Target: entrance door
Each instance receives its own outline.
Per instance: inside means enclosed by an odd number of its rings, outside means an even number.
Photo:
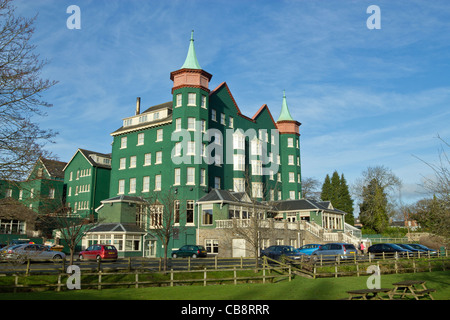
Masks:
[[[156,240],[149,240],[148,239],[147,244],[145,251],[145,257],[156,257]]]
[[[232,242],[232,257],[246,257],[246,252],[245,243],[246,245],[245,239],[233,239]]]

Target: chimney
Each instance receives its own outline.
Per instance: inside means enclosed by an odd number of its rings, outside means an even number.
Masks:
[[[137,97],[136,107],[136,111],[135,115],[141,114],[140,113],[140,97]]]

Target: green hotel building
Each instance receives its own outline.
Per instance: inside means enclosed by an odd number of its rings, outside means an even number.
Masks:
[[[211,91],[209,85],[212,75],[200,67],[196,54],[192,34],[186,59],[181,68],[170,73],[170,77],[173,82],[170,101],[143,108],[139,97],[136,102],[136,108],[131,116],[124,119],[121,127],[111,133],[113,137],[109,186],[109,194],[96,210],[100,224],[89,232],[83,240],[83,247],[102,241],[115,244],[122,256],[138,256],[161,257],[167,248],[170,256],[171,249],[187,244],[203,244],[210,254],[225,256],[251,255],[249,242],[229,235],[233,220],[245,221],[253,214],[258,214],[268,229],[278,229],[278,233],[267,234],[258,244],[259,248],[282,243],[300,246],[305,240],[305,227],[300,225],[301,221],[336,231],[344,229],[344,212],[335,209],[329,204],[307,202],[302,196],[299,122],[292,118],[284,92],[281,101],[281,112],[276,121],[267,105],[263,105],[252,117],[243,115],[225,81]],[[164,223],[170,223],[173,227],[169,241],[166,245],[156,233]],[[287,227],[286,222],[296,225]]]

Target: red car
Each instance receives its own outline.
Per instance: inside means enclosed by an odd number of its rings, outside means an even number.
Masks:
[[[116,248],[114,245],[104,244],[94,244],[89,247],[85,250],[80,252],[79,255],[79,260],[110,260],[115,261],[118,257],[118,253]]]

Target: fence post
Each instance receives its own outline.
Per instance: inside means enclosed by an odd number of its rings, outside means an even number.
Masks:
[[[291,281],[292,277],[291,265],[289,265],[289,283]]]
[[[139,286],[139,273],[137,268],[135,271],[136,272],[135,276],[135,280],[136,284],[135,283],[135,288],[138,288]]]
[[[240,259],[241,263],[240,261],[240,267],[242,270],[243,266],[243,258],[241,255]]]
[[[102,273],[101,271],[98,271],[98,276],[99,274],[98,281],[98,290],[101,290]]]
[[[263,266],[263,283],[265,283],[265,276],[266,272],[264,271],[266,271],[266,267],[264,263]]]
[[[131,271],[131,257],[128,257],[128,271]]]
[[[218,266],[218,259],[217,254],[214,259],[215,259],[215,270],[217,270]]]
[[[237,282],[236,269],[235,265],[233,269],[234,275],[234,283],[236,286]]]
[[[170,274],[170,286],[173,287],[173,274],[174,276],[173,272],[173,268],[172,267]]]
[[[30,265],[31,261],[28,257],[27,261],[26,276],[28,276],[30,271]]]
[[[189,255],[188,260],[188,271],[191,271],[191,258]]]
[[[205,266],[204,271],[204,286],[208,285],[207,284],[207,279],[206,281],[207,277],[207,269]]]

